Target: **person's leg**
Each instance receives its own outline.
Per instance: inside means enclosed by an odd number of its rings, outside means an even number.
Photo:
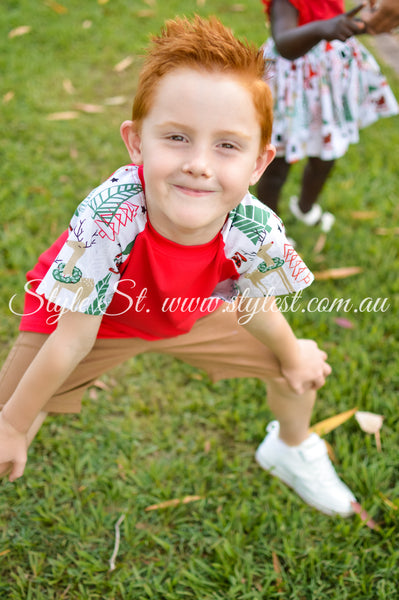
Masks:
[[[256,459],[260,466],[283,481],[291,487],[310,505],[327,514],[351,515],[353,511],[351,504],[355,499],[352,493],[338,477],[329,459],[325,443],[315,433],[309,434],[310,421],[316,394],[312,391],[299,395],[292,391],[281,374],[279,364],[272,352],[237,323],[237,318],[235,312],[223,312],[223,306],[214,313],[198,321],[189,333],[170,340],[157,341],[157,351],[168,353],[188,363],[205,370],[214,381],[226,378],[249,377],[256,377],[266,382],[268,403],[277,420],[268,425],[268,433],[256,452]]]
[[[324,161],[317,157],[309,157],[303,173],[301,191],[298,204],[303,214],[309,212],[314,204],[316,203],[319,196],[335,163],[335,160]]]
[[[278,203],[281,190],[287,178],[290,168],[290,164],[286,162],[284,157],[276,157],[271,163],[261,177],[258,183],[257,191],[258,199],[270,208],[277,213],[278,211]]]

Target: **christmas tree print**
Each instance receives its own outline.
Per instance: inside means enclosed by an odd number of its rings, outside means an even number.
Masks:
[[[99,235],[104,238],[108,237],[112,242],[119,233],[121,227],[124,227],[135,218],[139,209],[139,205],[131,202],[132,198],[143,191],[141,184],[121,184],[107,188],[89,199],[87,205],[93,211],[93,215],[95,222],[99,228]]]
[[[237,228],[247,236],[255,246],[257,244],[261,236],[264,235],[264,230],[271,232],[271,227],[267,223],[270,213],[267,209],[256,205],[247,205],[239,204],[230,214],[233,226]]]

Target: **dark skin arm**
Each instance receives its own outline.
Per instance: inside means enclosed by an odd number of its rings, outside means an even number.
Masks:
[[[365,32],[365,26],[362,21],[355,19],[355,15],[363,8],[365,3],[360,4],[353,9],[334,18],[315,21],[298,27],[298,10],[287,0],[274,0],[271,9],[271,23],[272,35],[279,53],[288,60],[294,60],[303,55],[322,40],[336,40],[345,41],[347,38]]]

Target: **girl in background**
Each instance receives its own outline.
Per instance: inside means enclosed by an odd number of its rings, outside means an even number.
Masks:
[[[263,175],[258,185],[258,198],[277,212],[279,196],[288,175],[291,164],[307,157],[307,161],[303,174],[300,194],[290,198],[290,211],[300,220],[310,226],[320,223],[323,231],[329,231],[334,221],[334,215],[323,211],[317,200],[336,159],[344,155],[350,144],[359,142],[359,129],[371,124],[380,118],[398,114],[398,106],[392,92],[373,57],[354,36],[365,32],[367,26],[356,16],[366,3],[344,13],[344,0],[262,0],[270,20],[272,37],[264,45],[264,55],[270,59],[270,67],[265,76],[274,96],[274,121],[272,143],[277,147],[277,156]]]

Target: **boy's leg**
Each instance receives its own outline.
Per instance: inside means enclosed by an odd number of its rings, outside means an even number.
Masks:
[[[168,353],[206,371],[214,381],[225,378],[248,377],[256,377],[265,381],[270,408],[277,419],[268,426],[268,433],[256,452],[256,459],[263,468],[279,478],[291,487],[310,505],[327,514],[339,514],[346,517],[354,512],[351,503],[356,500],[349,489],[338,477],[328,456],[326,446],[319,436],[313,433],[309,435],[310,418],[316,395],[313,391],[300,395],[293,392],[281,375],[278,362],[269,349],[238,325],[235,313],[223,312],[223,307],[209,316],[199,320],[190,333],[173,339],[160,341],[157,351]]]

